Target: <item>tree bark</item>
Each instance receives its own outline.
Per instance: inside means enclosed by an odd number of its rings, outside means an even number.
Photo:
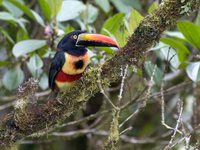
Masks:
[[[25,137],[34,133],[40,133],[50,128],[54,128],[58,123],[68,117],[74,112],[81,108],[87,101],[90,98],[100,90],[97,83],[99,80],[98,75],[100,74],[102,86],[108,86],[112,83],[118,80],[120,76],[120,68],[125,67],[126,64],[132,65],[136,65],[139,67],[141,67],[144,56],[145,51],[157,42],[158,42],[162,32],[169,28],[174,26],[179,18],[184,15],[192,12],[198,9],[200,4],[200,0],[164,0],[160,5],[158,9],[151,14],[145,17],[133,34],[129,39],[127,43],[121,50],[116,53],[114,57],[107,61],[103,65],[98,68],[94,68],[92,67],[88,68],[83,77],[73,88],[65,92],[60,93],[56,98],[51,98],[40,105],[39,103],[34,104],[30,102],[33,98],[31,90],[33,90],[29,87],[23,89],[30,92],[23,92],[25,93],[23,97],[20,97],[18,105],[13,112],[5,116],[4,120],[0,124],[0,146],[8,146],[19,140]],[[185,5],[190,7],[188,12],[184,12]]]

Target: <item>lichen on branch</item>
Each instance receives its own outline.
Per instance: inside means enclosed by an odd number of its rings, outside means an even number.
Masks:
[[[8,114],[0,124],[0,146],[8,146],[13,143],[25,137],[34,133],[40,132],[48,128],[53,128],[58,123],[68,117],[74,112],[81,108],[85,102],[95,94],[100,91],[97,83],[99,70],[101,70],[101,82],[102,86],[109,86],[113,82],[117,81],[120,76],[120,68],[129,65],[136,65],[141,68],[145,51],[157,42],[158,42],[162,32],[171,27],[175,25],[177,21],[182,15],[190,13],[198,9],[200,4],[200,0],[164,0],[157,10],[156,10],[151,14],[145,17],[133,34],[129,39],[126,45],[122,48],[110,59],[103,64],[100,69],[91,67],[86,71],[82,79],[71,89],[58,95],[57,98],[50,97],[50,99],[41,104],[35,103],[29,103],[22,111],[18,110]],[[184,9],[187,8],[189,3],[189,9]]]

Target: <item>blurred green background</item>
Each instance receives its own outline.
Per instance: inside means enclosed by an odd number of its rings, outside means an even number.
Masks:
[[[28,80],[31,76],[39,81],[39,88],[36,94],[39,100],[43,101],[50,93],[48,86],[48,71],[51,59],[54,55],[56,51],[56,46],[60,39],[66,34],[74,30],[85,30],[92,33],[100,33],[116,39],[122,48],[126,43],[128,38],[134,31],[144,17],[154,11],[158,6],[161,1],[147,0],[39,0],[0,0],[0,110],[0,119],[7,113],[11,111],[16,100],[17,88],[22,82]],[[162,107],[161,103],[165,101],[164,111],[165,123],[174,128],[177,123],[177,117],[179,113],[177,106],[180,100],[183,102],[182,125],[179,127],[183,134],[177,133],[173,142],[175,144],[172,149],[183,150],[189,143],[189,148],[198,147],[198,135],[200,111],[198,105],[199,98],[200,62],[200,17],[197,11],[191,15],[183,17],[174,28],[164,32],[160,40],[150,49],[145,53],[142,61],[144,65],[141,69],[134,66],[129,67],[122,100],[123,105],[132,102],[120,113],[120,122],[126,120],[137,108],[147,95],[147,90],[150,89],[146,108],[136,117],[130,119],[120,128],[120,132],[128,128],[126,132],[121,135],[120,142],[118,148],[124,150],[160,150],[169,143],[173,130],[168,129],[163,124]],[[102,94],[97,94],[90,100],[84,108],[65,120],[61,125],[62,127],[49,132],[42,136],[37,135],[30,137],[18,142],[15,148],[21,150],[88,150],[99,149],[104,143],[109,133],[109,129],[112,118],[111,107],[107,102]],[[105,61],[113,56],[117,50],[110,48],[94,48],[90,53],[92,54],[91,63],[94,66]],[[117,101],[121,82],[113,84],[110,88],[104,89],[114,103]],[[188,13],[192,7],[188,4],[182,7],[181,13]],[[96,117],[87,119],[90,115],[95,113]]]

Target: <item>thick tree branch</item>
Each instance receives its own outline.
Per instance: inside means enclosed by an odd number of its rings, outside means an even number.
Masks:
[[[84,103],[96,93],[100,91],[97,82],[98,78],[97,75],[100,69],[101,71],[101,78],[102,86],[109,86],[113,82],[118,80],[120,75],[120,68],[129,65],[135,65],[140,66],[144,56],[144,52],[159,40],[161,33],[168,28],[174,26],[179,18],[185,13],[189,13],[199,8],[200,0],[185,0],[183,3],[183,0],[165,0],[155,12],[145,17],[128,41],[126,45],[112,58],[105,63],[101,68],[90,68],[86,71],[84,76],[82,80],[76,84],[73,88],[68,91],[59,94],[58,98],[51,98],[42,104],[38,104],[28,103],[32,98],[29,94],[20,99],[25,103],[23,107],[19,107],[10,114],[6,116],[4,120],[0,124],[0,146],[7,146],[25,137],[34,133],[43,131],[49,127],[53,127],[61,121],[83,106]],[[189,12],[184,12],[184,7],[186,3],[190,3]],[[34,94],[30,91],[31,95]]]

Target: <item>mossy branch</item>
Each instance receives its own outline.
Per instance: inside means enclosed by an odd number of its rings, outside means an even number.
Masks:
[[[97,83],[99,70],[101,70],[101,82],[102,86],[109,86],[113,82],[119,79],[120,73],[120,68],[129,65],[136,65],[139,67],[141,66],[145,51],[153,45],[158,41],[162,32],[167,29],[175,25],[177,20],[183,15],[189,13],[198,9],[200,4],[200,0],[164,0],[157,10],[151,14],[145,17],[133,34],[129,39],[127,43],[114,57],[107,61],[105,63],[101,68],[90,68],[86,71],[82,80],[78,82],[73,88],[68,91],[59,94],[58,98],[51,98],[47,101],[41,104],[35,103],[29,103],[22,109],[15,109],[12,113],[8,114],[0,124],[0,146],[8,146],[13,143],[31,134],[43,131],[47,128],[52,128],[61,121],[70,116],[74,112],[81,108],[85,102],[95,94],[100,91]],[[184,6],[188,6],[188,2],[190,7],[189,11],[185,12]],[[26,98],[29,96],[25,96]]]

